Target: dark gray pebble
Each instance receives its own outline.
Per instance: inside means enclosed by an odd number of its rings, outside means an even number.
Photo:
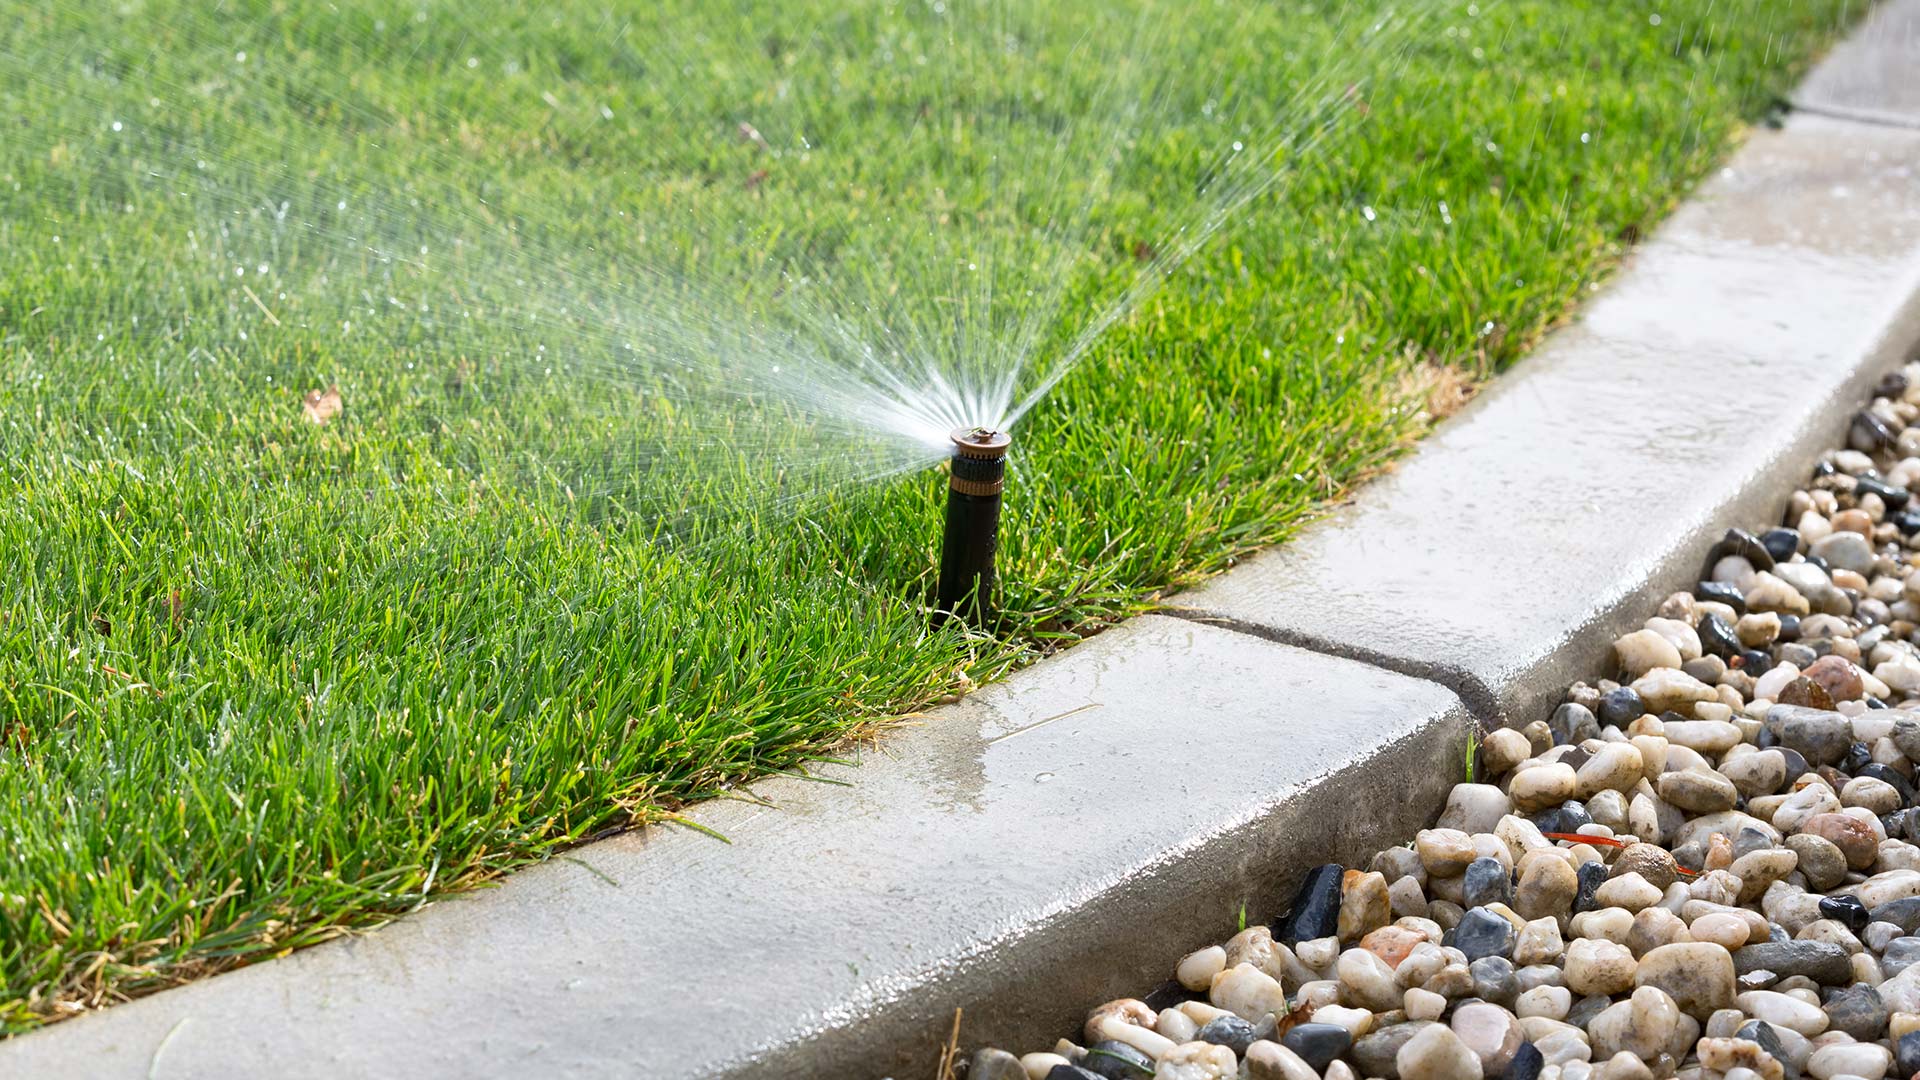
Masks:
[[[1781,978],[1797,975],[1805,976],[1823,985],[1842,985],[1852,982],[1852,970],[1846,950],[1839,945],[1817,941],[1772,941],[1746,945],[1733,953],[1736,974],[1763,969],[1774,973]]]
[[[1083,1069],[1107,1080],[1145,1080],[1152,1077],[1155,1070],[1154,1060],[1143,1052],[1125,1043],[1114,1040],[1105,1040],[1091,1044],[1079,1064]]]
[[[1476,907],[1467,911],[1456,928],[1452,932],[1452,944],[1463,952],[1470,961],[1490,956],[1506,956],[1510,954],[1515,942],[1515,929],[1508,920],[1484,908]]]
[[[1289,946],[1330,936],[1337,931],[1344,868],[1338,864],[1326,864],[1309,871],[1296,892],[1288,914],[1273,926],[1274,938]]]
[[[1332,1024],[1310,1022],[1297,1025],[1282,1037],[1281,1044],[1305,1060],[1317,1073],[1323,1073],[1331,1063],[1348,1049],[1352,1042],[1349,1032],[1343,1027]]]
[[[1258,1036],[1253,1024],[1236,1016],[1217,1017],[1198,1029],[1195,1040],[1228,1047],[1238,1056],[1244,1056],[1247,1048]]]

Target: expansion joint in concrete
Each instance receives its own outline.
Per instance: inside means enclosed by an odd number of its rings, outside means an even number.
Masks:
[[[1844,123],[1876,128],[1920,131],[1920,118],[1899,113],[1885,112],[1834,105],[1814,104],[1790,100],[1786,103],[1793,111]]]
[[[1157,610],[1157,614],[1203,624],[1312,652],[1353,661],[1397,674],[1436,684],[1451,692],[1484,729],[1490,731],[1507,726],[1508,720],[1496,694],[1479,676],[1459,666],[1404,657],[1331,640],[1311,633],[1268,626],[1197,608],[1170,606]]]

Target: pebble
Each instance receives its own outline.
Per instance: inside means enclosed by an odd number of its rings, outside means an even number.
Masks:
[[[1633,984],[1637,963],[1632,954],[1624,945],[1603,939],[1581,938],[1570,943],[1566,951],[1565,977],[1567,987],[1575,993],[1583,995],[1608,995],[1626,990]]]
[[[1281,982],[1250,965],[1242,964],[1224,971],[1214,978],[1207,997],[1211,1004],[1249,1021],[1256,1021],[1270,1014],[1285,1014],[1290,1011]]]
[[[1473,860],[1465,870],[1462,889],[1463,903],[1470,908],[1496,903],[1508,904],[1513,900],[1514,888],[1508,867],[1496,858],[1482,856]]]
[[[1091,1043],[1087,1048],[1087,1052],[1078,1065],[1086,1071],[1109,1080],[1137,1080],[1154,1075],[1155,1061],[1153,1056],[1125,1042],[1109,1039]]]
[[[1733,954],[1737,974],[1764,969],[1779,977],[1803,976],[1823,985],[1838,985],[1848,981],[1852,972],[1845,949],[1829,943],[1808,941],[1768,941],[1748,944]]]
[[[1571,911],[1581,883],[1575,870],[1562,858],[1550,854],[1542,857],[1522,859],[1520,880],[1511,906],[1525,919],[1563,916]]]
[[[1613,645],[1618,663],[1629,679],[1635,679],[1657,668],[1680,668],[1684,660],[1674,644],[1655,630],[1643,629],[1626,634],[1614,641]]]
[[[1534,1042],[1524,1042],[1516,1052],[1505,1073],[1503,1080],[1537,1080],[1542,1074],[1545,1064],[1543,1053]]]
[[[1500,1076],[1509,1080],[1837,1080],[1920,1073],[1920,635],[1920,513],[1909,488],[1920,478],[1920,359],[1887,379],[1850,428],[1852,449],[1829,453],[1783,517],[1792,527],[1727,531],[1707,554],[1707,579],[1665,598],[1643,624],[1613,640],[1614,679],[1575,683],[1555,706],[1482,738],[1469,781],[1452,787],[1434,827],[1352,869],[1330,864],[1307,871],[1282,919],[1180,957],[1172,984],[1145,1001],[1118,998],[1088,1015],[1085,1050],[1067,1041],[1022,1059],[990,1048],[975,1054],[970,1074],[988,1080],[1072,1080],[1121,1075],[1153,1080],[1445,1080]]]
[[[1344,869],[1337,864],[1326,864],[1310,870],[1296,891],[1288,914],[1273,928],[1274,937],[1287,945],[1334,935],[1338,927]]]
[[[1228,1047],[1237,1055],[1244,1054],[1248,1046],[1258,1038],[1258,1032],[1254,1024],[1238,1016],[1227,1015],[1214,1018],[1198,1028],[1194,1036],[1195,1040]]]
[[[1594,897],[1600,885],[1608,879],[1609,871],[1604,863],[1596,862],[1582,863],[1576,874],[1577,889],[1573,904],[1573,911],[1577,913],[1587,911],[1595,907]]]
[[[1355,1040],[1350,1052],[1351,1059],[1364,1077],[1397,1077],[1401,1075],[1398,1065],[1398,1054],[1417,1035],[1424,1031],[1445,1027],[1435,1022],[1427,1021],[1410,1021],[1387,1026]],[[1477,1059],[1473,1059],[1477,1076]]]
[[[1828,655],[1817,660],[1803,671],[1803,677],[1821,686],[1832,700],[1836,702],[1859,700],[1866,692],[1862,670],[1846,659],[1837,655]]]
[[[1769,612],[1804,616],[1810,613],[1811,609],[1807,598],[1791,584],[1770,572],[1761,571],[1755,573],[1743,595],[1745,610]],[[1742,612],[1736,609],[1736,615]]]
[[[1491,832],[1502,818],[1511,812],[1512,805],[1507,794],[1498,787],[1487,784],[1459,784],[1452,789],[1446,806],[1436,824],[1437,828],[1459,830],[1470,835]]]
[[[1576,799],[1589,800],[1604,791],[1624,792],[1644,777],[1645,766],[1642,751],[1631,742],[1602,745],[1576,772]],[[1564,805],[1562,810],[1582,809],[1577,802]]]
[[[1733,809],[1739,803],[1739,792],[1729,779],[1717,772],[1705,769],[1686,769],[1662,774],[1656,787],[1660,797],[1672,805],[1695,814],[1714,813]]]
[[[1842,1077],[1878,1078],[1883,1076],[1892,1061],[1892,1054],[1885,1048],[1876,1044],[1854,1043],[1824,1046],[1814,1051],[1807,1064],[1807,1071],[1819,1080],[1837,1080]]]
[[[1412,1036],[1397,1052],[1394,1059],[1398,1075],[1413,1080],[1480,1080],[1483,1074],[1481,1060],[1451,1029],[1436,1023],[1423,1028]]]
[[[1511,1004],[1517,996],[1519,989],[1517,974],[1511,961],[1503,957],[1490,956],[1474,960],[1469,966],[1473,994],[1477,997],[1502,1004]]]
[[[1381,873],[1348,870],[1344,873],[1339,911],[1336,920],[1336,935],[1343,941],[1354,941],[1373,930],[1386,925],[1391,919],[1391,904],[1386,881]]]
[[[1849,895],[1822,896],[1819,902],[1818,907],[1822,917],[1840,922],[1855,932],[1863,931],[1871,919],[1868,910],[1857,897]]]
[[[1710,912],[1696,918],[1689,927],[1690,936],[1696,941],[1714,943],[1729,951],[1736,950],[1745,944],[1751,934],[1747,920],[1738,915],[1721,912]]]
[[[1555,806],[1574,796],[1577,785],[1576,771],[1566,763],[1557,762],[1526,768],[1515,774],[1507,793],[1514,807],[1524,813],[1531,813]]]
[[[1685,709],[1695,702],[1715,700],[1716,695],[1713,689],[1697,679],[1682,672],[1677,667],[1655,669],[1635,679],[1631,685],[1649,711],[1660,713],[1672,709]],[[1783,588],[1791,589],[1780,583]]]
[[[1800,825],[1801,832],[1826,839],[1839,850],[1852,870],[1863,870],[1872,866],[1878,849],[1879,837],[1873,828],[1858,817],[1838,812],[1815,814]]]
[[[1909,1076],[1920,1071],[1920,1029],[1900,1035],[1897,1040],[1895,1050],[1896,1065],[1901,1075]]]
[[[1281,1043],[1296,1055],[1317,1073],[1324,1073],[1328,1066],[1351,1046],[1352,1038],[1347,1029],[1334,1025],[1310,1022],[1296,1025],[1282,1036]]]
[[[1340,996],[1342,1004],[1380,1012],[1391,1010],[1401,1002],[1402,992],[1395,982],[1393,970],[1377,956],[1367,950],[1355,948],[1340,954],[1335,970],[1340,986]]]
[[[1411,987],[1405,993],[1401,1008],[1409,1020],[1437,1020],[1442,1016],[1449,1004],[1445,996],[1420,987]]]
[[[1476,907],[1468,910],[1454,931],[1452,943],[1469,961],[1488,956],[1508,956],[1512,951],[1517,934],[1512,922],[1485,907]]]
[[[1522,965],[1548,965],[1556,963],[1564,953],[1564,939],[1557,919],[1550,916],[1528,921],[1518,933],[1513,953],[1513,961]]]
[[[1599,724],[1591,711],[1579,703],[1567,702],[1559,706],[1548,720],[1548,729],[1554,745],[1570,745],[1579,744],[1598,736]]]
[[[1850,530],[1840,530],[1812,545],[1810,554],[1836,569],[1850,570],[1855,573],[1864,575],[1872,573],[1875,557],[1871,541],[1865,536]]]
[[[1782,1067],[1759,1043],[1739,1038],[1707,1038],[1700,1041],[1697,1050],[1702,1067],[1728,1074],[1737,1069],[1746,1069],[1760,1076],[1770,1065],[1772,1073],[1779,1073]]]
[[[988,1047],[974,1053],[967,1074],[968,1080],[1028,1080],[1028,1074],[1019,1058],[1005,1051]]]
[[[1245,1076],[1248,1080],[1319,1080],[1317,1071],[1282,1044],[1264,1040],[1252,1045],[1246,1053]],[[1157,1073],[1154,1080],[1161,1080]]]
[[[1479,1060],[1484,1074],[1496,1076],[1503,1074],[1524,1041],[1522,1029],[1515,1017],[1504,1008],[1494,1004],[1481,1002],[1461,1004],[1454,1012],[1450,1025],[1452,1031]]]
[[[1845,854],[1829,840],[1813,834],[1799,833],[1786,838],[1785,845],[1797,855],[1797,868],[1814,889],[1825,890],[1837,885],[1843,880],[1848,870],[1848,862]]]
[[[1851,730],[1846,717],[1838,712],[1790,705],[1776,705],[1767,711],[1765,722],[1768,730],[1781,744],[1798,752],[1812,765],[1832,765],[1841,761],[1852,741]]]
[[[1207,990],[1215,976],[1225,969],[1225,949],[1216,945],[1199,950],[1184,957],[1176,968],[1176,980],[1186,989],[1197,992]]]
[[[1686,1013],[1703,1020],[1715,1010],[1734,1004],[1736,991],[1734,963],[1730,951],[1717,944],[1706,942],[1685,942],[1662,945],[1646,953],[1640,960],[1634,976],[1634,986],[1659,988]]]
[[[1638,873],[1630,872],[1611,878],[1599,886],[1595,894],[1595,901],[1603,907],[1618,907],[1630,912],[1636,912],[1660,902],[1663,895],[1661,890],[1653,885]]]
[[[1646,713],[1646,704],[1630,686],[1621,686],[1601,694],[1596,711],[1598,720],[1611,727],[1625,727]]]
[[[1859,1041],[1873,1041],[1883,1036],[1887,1029],[1889,1012],[1880,994],[1873,986],[1855,985],[1834,990],[1822,1005],[1831,1029],[1845,1032]]]

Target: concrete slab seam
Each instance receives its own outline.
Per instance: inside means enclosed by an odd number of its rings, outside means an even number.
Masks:
[[[1323,655],[1352,661],[1385,671],[1434,684],[1451,693],[1485,732],[1508,726],[1508,717],[1493,689],[1474,672],[1444,662],[1432,662],[1334,642],[1316,635],[1252,622],[1196,607],[1175,606],[1158,607],[1151,613],[1184,620]]]
[[[1793,111],[1842,123],[1874,128],[1920,131],[1920,119],[1894,113],[1835,105],[1826,105],[1789,99],[1787,104]]]

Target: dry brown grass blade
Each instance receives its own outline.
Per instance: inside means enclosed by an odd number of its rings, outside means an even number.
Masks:
[[[956,1007],[950,1032],[941,1056],[936,1080],[957,1080],[956,1065],[959,1055],[959,1039],[963,1010]]]

